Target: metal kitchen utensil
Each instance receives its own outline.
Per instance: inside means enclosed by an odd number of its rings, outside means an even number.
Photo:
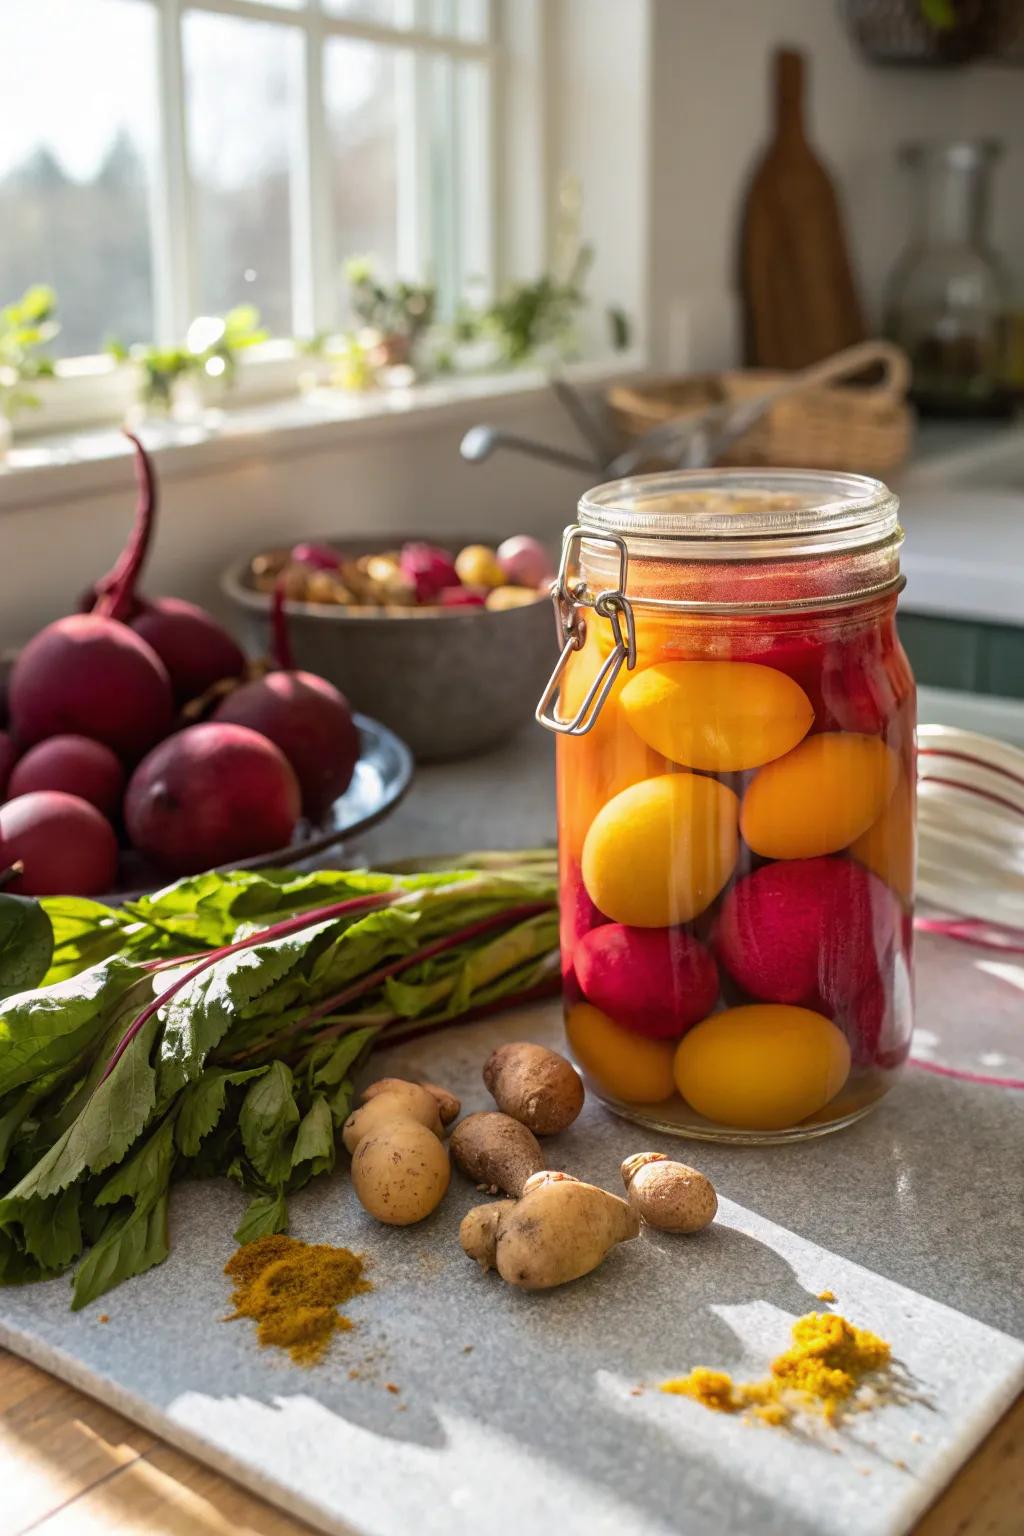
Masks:
[[[711,466],[778,402],[806,390],[858,374],[879,362],[905,369],[903,354],[889,342],[876,340],[855,345],[792,375],[759,395],[743,400],[729,399],[654,426],[619,453],[599,460],[596,456],[599,443],[605,445],[598,425],[578,395],[564,380],[551,378],[552,388],[596,455],[591,461],[580,455],[486,425],[473,426],[463,437],[459,450],[466,462],[482,463],[498,448],[508,448],[539,460],[600,477],[605,481],[628,477],[650,467],[706,468]]]
[[[480,424],[469,429],[462,438],[460,445],[460,453],[463,459],[474,464],[485,462],[497,448],[507,448],[538,460],[584,473],[591,477],[596,471],[594,462],[581,456],[484,424]]]
[[[556,397],[593,453],[595,467],[602,468],[616,451],[617,441],[606,416],[599,417],[580,393],[565,379],[556,373],[550,373],[549,384]]]

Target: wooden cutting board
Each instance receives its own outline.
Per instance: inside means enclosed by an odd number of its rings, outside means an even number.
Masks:
[[[866,338],[866,333],[837,196],[829,174],[808,141],[804,121],[805,57],[797,51],[779,50],[774,63],[774,135],[753,176],[743,207],[741,242],[741,284],[744,307],[746,363],[757,367],[799,369]]]

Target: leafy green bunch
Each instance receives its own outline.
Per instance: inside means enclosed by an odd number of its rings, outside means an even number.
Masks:
[[[167,1257],[169,1191],[177,1180],[222,1175],[236,1181],[251,1197],[237,1236],[241,1242],[287,1226],[287,1195],[334,1166],[337,1135],[351,1105],[353,1073],[373,1044],[506,1004],[548,994],[558,985],[556,883],[551,859],[544,855],[477,867],[399,875],[335,871],[204,874],[117,909],[80,898],[30,900],[0,893],[0,1284],[50,1278],[76,1265],[72,1306],[77,1308]]]

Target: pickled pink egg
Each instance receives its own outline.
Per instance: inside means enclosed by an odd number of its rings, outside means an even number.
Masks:
[[[736,882],[723,900],[714,935],[714,950],[723,966],[749,995],[769,1001],[816,1006],[821,1001],[830,1015],[841,1002],[855,998],[888,967],[901,940],[901,910],[888,887],[868,871],[844,858],[822,858],[769,863]]]
[[[718,988],[717,965],[708,950],[691,935],[680,929],[627,927],[618,923],[594,928],[581,939],[574,952],[575,976],[585,998],[625,1029],[652,1039],[677,1038],[690,1026],[707,1015],[715,1004]]]

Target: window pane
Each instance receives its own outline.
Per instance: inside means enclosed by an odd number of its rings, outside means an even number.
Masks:
[[[466,41],[483,41],[486,37],[489,0],[326,0],[325,7],[329,14],[346,19],[402,28],[414,28],[442,35],[454,36]]]
[[[356,254],[372,257],[377,272],[388,278],[396,277],[397,247],[396,78],[399,62],[394,50],[336,38],[329,40],[325,55],[325,94],[329,131],[335,250],[340,264]]]
[[[62,330],[55,351],[63,356],[98,352],[111,334],[128,343],[152,338],[154,312],[149,209],[152,158],[156,134],[154,12],[132,0],[3,0],[4,45],[0,61],[0,304],[10,301],[34,283],[48,283],[57,289]]]
[[[190,10],[184,17],[189,150],[198,276],[198,311],[219,314],[242,302],[258,306],[265,326],[274,334],[290,334],[293,327],[291,234],[294,161],[301,125],[302,36],[297,29]]]
[[[426,30],[439,34],[454,36],[464,41],[485,41],[487,32],[488,0],[420,0],[421,12],[420,25]]]
[[[414,0],[325,0],[325,9],[330,14],[347,19],[392,26],[399,25],[406,26],[411,25]]]
[[[478,301],[491,292],[493,279],[490,243],[490,183],[488,153],[489,80],[486,66],[473,62],[457,62],[441,55],[422,61],[427,72],[430,113],[430,204],[433,239],[432,265],[438,283],[441,313],[450,316],[461,298],[469,296]]]

